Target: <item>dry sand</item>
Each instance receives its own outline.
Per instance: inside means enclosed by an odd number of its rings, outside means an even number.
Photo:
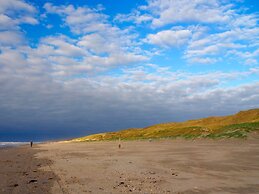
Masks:
[[[35,153],[39,153],[39,150],[35,150],[34,148],[30,148],[28,144],[27,146],[23,146],[16,148],[0,149],[0,194],[29,194],[33,193],[42,194],[50,193],[52,187],[57,178],[48,166],[51,164],[51,161],[47,159],[39,159],[35,157]]]
[[[41,145],[39,150],[47,150],[44,152],[40,152],[36,155],[41,160],[45,158],[53,160],[51,167],[53,171],[60,179],[56,181],[51,191],[53,193],[157,193],[202,193],[206,194],[211,193],[250,193],[259,193],[259,139],[254,139],[250,140],[201,140],[189,141],[183,140],[145,141],[140,141],[122,142],[121,150],[118,147],[118,142],[75,143],[56,143]]]

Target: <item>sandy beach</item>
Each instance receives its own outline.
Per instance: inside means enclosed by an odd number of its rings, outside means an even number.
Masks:
[[[40,159],[35,157],[35,154],[40,152],[40,150],[36,150],[36,146],[32,148],[26,145],[14,148],[0,149],[0,194],[27,194],[34,193],[41,194],[50,193],[52,187],[57,178],[51,170],[50,171],[49,165],[51,164],[51,160],[47,159]]]
[[[123,142],[120,150],[117,142],[73,143],[55,143],[42,145],[35,150],[41,151],[36,155],[39,160],[45,159],[52,159],[52,163],[51,168],[58,177],[50,191],[53,193],[182,193],[186,194],[197,193],[258,193],[259,189],[259,143],[258,139],[251,139],[249,140],[174,140],[152,141],[133,141]],[[44,167],[48,171],[49,167]]]

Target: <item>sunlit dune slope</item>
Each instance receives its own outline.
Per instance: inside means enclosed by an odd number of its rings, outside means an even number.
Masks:
[[[247,137],[248,133],[254,131],[259,130],[259,109],[251,109],[253,110],[242,111],[236,114],[228,116],[215,117],[211,117],[183,122],[175,122],[158,124],[144,128],[133,128],[119,131],[115,132],[111,132],[96,134],[70,140],[79,142],[84,141],[116,140],[117,139],[127,140],[144,139],[167,138],[174,138],[178,137],[189,138],[228,138],[232,137],[241,138]]]

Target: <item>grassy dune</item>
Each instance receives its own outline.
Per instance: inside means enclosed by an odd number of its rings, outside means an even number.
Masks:
[[[248,133],[259,129],[259,109],[251,109],[253,110],[242,111],[234,115],[218,117],[211,117],[183,122],[178,122],[164,123],[151,126],[144,128],[135,128],[123,130],[115,132],[110,132],[91,135],[71,140],[72,141],[80,142],[85,141],[115,140],[119,139],[126,140],[147,139],[166,138],[178,138],[176,137],[188,138],[243,138],[247,137]]]

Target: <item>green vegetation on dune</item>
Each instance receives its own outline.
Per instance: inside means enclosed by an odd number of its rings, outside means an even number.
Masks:
[[[259,130],[259,122],[250,122],[252,123],[248,123],[234,124],[225,126],[220,128],[216,130],[212,133],[207,136],[207,137],[216,138],[226,137],[228,138],[232,137],[241,138],[247,137],[247,134],[250,132],[254,131]]]
[[[116,132],[101,133],[75,139],[71,140],[76,142],[89,141],[116,140],[120,139],[125,140],[150,139],[171,138],[211,138],[245,138],[250,132],[254,131],[259,130],[259,109],[253,109],[246,111],[242,111],[234,115],[219,117],[211,117],[202,119],[186,121],[187,122],[181,122],[167,123],[159,124],[144,128],[136,128],[123,130]]]

